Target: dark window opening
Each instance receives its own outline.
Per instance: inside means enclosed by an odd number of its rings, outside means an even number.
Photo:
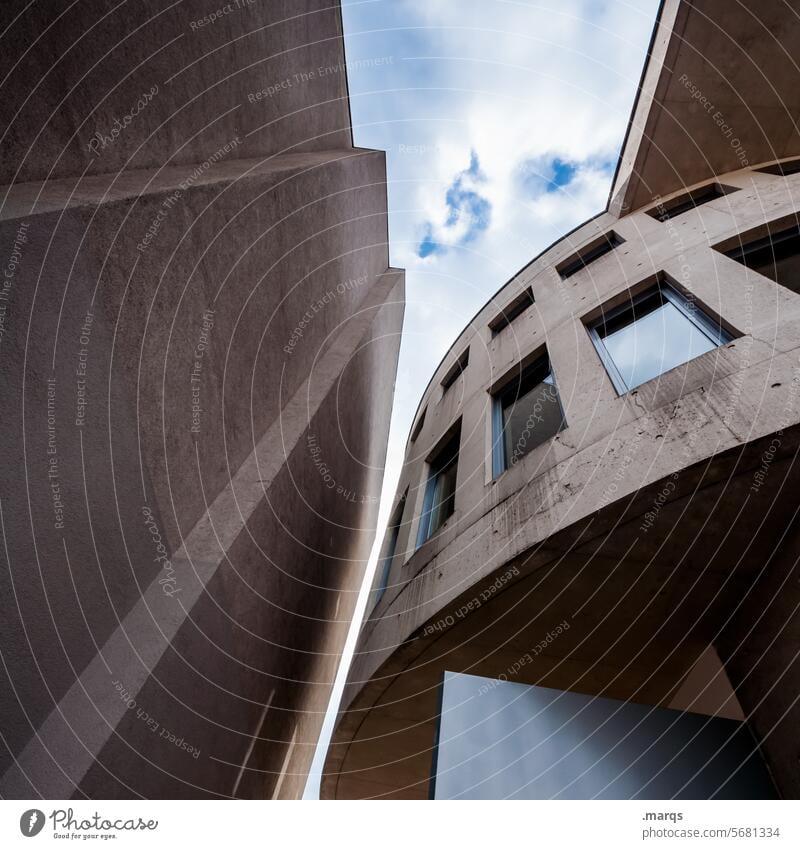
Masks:
[[[756,169],[759,172],[779,176],[788,176],[800,172],[800,158],[796,158]]]
[[[455,362],[442,379],[441,384],[445,392],[454,384],[457,379],[466,368],[469,362],[469,348],[467,348]]]
[[[385,551],[378,568],[381,570],[380,579],[375,593],[374,606],[380,601],[388,585],[392,562],[395,556],[404,509],[408,490],[406,490],[395,509],[388,527]]]
[[[546,354],[531,365],[524,368],[493,397],[493,472],[494,478],[518,462],[528,453],[545,442],[566,427],[566,422],[549,360]]]
[[[429,462],[429,471],[417,539],[417,548],[442,527],[447,520],[454,512],[457,472],[460,443],[461,425],[460,420],[455,429],[439,447]]]
[[[739,262],[749,269],[765,276],[795,293],[800,294],[800,227],[796,226],[781,232],[755,240],[748,244],[726,252],[727,256]]]
[[[648,211],[649,215],[659,221],[664,222],[709,202],[739,190],[715,183],[684,194],[660,204]]]
[[[497,335],[506,327],[517,318],[534,303],[533,290],[529,287],[509,303],[505,309],[488,324],[493,335]]]
[[[414,443],[419,436],[424,425],[427,407],[423,409],[423,410],[417,422],[412,431],[410,438],[410,442]]]
[[[556,270],[563,280],[568,278],[625,242],[613,230],[592,241],[592,242],[556,266]]]

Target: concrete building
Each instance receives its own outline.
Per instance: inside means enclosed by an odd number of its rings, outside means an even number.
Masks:
[[[659,14],[606,210],[562,238],[523,268],[476,315],[435,371],[416,413],[373,596],[348,680],[322,786],[323,798],[424,798],[428,795],[446,713],[440,704],[453,672],[537,691],[618,703],[620,709],[707,724],[733,722],[758,742],[753,759],[769,770],[770,793],[800,798],[800,660],[800,544],[797,452],[800,433],[800,138],[796,119],[800,112],[800,3],[771,0],[730,4],[715,0],[664,0]],[[520,756],[530,756],[530,728],[510,728]],[[486,728],[493,722],[474,688],[469,700]],[[453,766],[469,779],[477,762],[465,757]],[[580,738],[577,751],[596,757]]]
[[[204,797],[298,797],[302,791],[374,534],[403,314],[403,272],[388,267],[385,154],[353,146],[339,4],[336,0],[231,1],[215,11],[199,0],[114,5],[91,0],[29,4],[14,0],[4,4],[2,208],[0,224],[0,405],[3,411],[1,526],[2,651],[0,796],[15,798]]]

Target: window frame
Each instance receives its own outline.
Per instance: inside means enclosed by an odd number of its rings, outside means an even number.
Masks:
[[[693,298],[688,297],[662,278],[658,278],[654,283],[623,303],[607,311],[601,310],[601,314],[587,324],[587,329],[596,351],[618,395],[623,396],[637,389],[642,384],[632,387],[628,387],[598,331],[599,327],[629,312],[634,313],[636,305],[644,302],[657,291],[676,308],[692,324],[711,341],[716,343],[716,347],[720,347],[732,341],[734,337],[723,325],[722,321],[716,322],[708,315],[702,305]],[[656,380],[672,368],[670,368],[649,380]],[[629,324],[635,323],[638,319],[634,318]],[[693,360],[687,360],[683,365]]]
[[[560,428],[536,447],[537,448],[549,441],[568,426],[553,367],[548,353],[546,350],[526,363],[520,362],[508,373],[499,386],[494,389],[491,394],[492,407],[491,412],[492,442],[492,479],[497,480],[500,476],[511,468],[506,457],[505,432],[503,417],[504,401],[514,383],[522,384],[524,380],[536,371],[541,371],[545,376],[534,384],[530,392],[546,381],[549,375],[556,393],[556,398],[561,414],[562,424]]]
[[[375,590],[375,597],[373,603],[373,609],[380,601],[388,586],[388,581],[391,570],[392,563],[395,557],[408,493],[407,487],[394,510],[387,528],[388,532],[386,550],[380,561],[381,575],[380,580]]]
[[[441,529],[455,512],[455,494],[457,490],[457,477],[461,446],[461,419],[459,419],[439,441],[426,463],[426,479],[424,497],[418,525],[415,550],[418,549]],[[434,515],[433,502],[437,481],[452,462],[455,462],[456,485],[453,492],[452,509],[436,528],[431,528]],[[453,459],[442,464],[440,459],[447,454],[447,450],[454,442],[458,445]]]

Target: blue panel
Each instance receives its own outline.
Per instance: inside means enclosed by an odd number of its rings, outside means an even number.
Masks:
[[[438,744],[434,762],[434,798],[439,799],[593,799],[749,799],[776,798],[775,791],[746,723],[469,675],[447,672],[444,679]]]

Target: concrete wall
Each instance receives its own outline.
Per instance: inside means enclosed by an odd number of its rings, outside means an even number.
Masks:
[[[403,272],[388,268],[384,155],[351,147],[338,3],[254,1],[196,28],[191,24],[209,11],[203,4],[139,4],[125,16],[92,2],[55,19],[67,4],[52,4],[18,20],[18,89],[5,103],[12,126],[0,222],[3,270],[0,400],[6,413],[2,493],[2,650],[5,663],[0,720],[8,748],[0,757],[0,786],[5,797],[300,795],[374,534],[403,312]],[[97,157],[81,134],[103,118],[121,114],[130,94],[148,83],[160,91]],[[244,92],[330,65],[333,69],[250,102]],[[93,35],[69,47],[84,30]]]
[[[800,363],[800,296],[743,267],[712,248],[773,220],[794,221],[800,176],[776,177],[745,169],[718,177],[737,191],[661,224],[643,211],[618,219],[605,212],[543,253],[498,292],[463,332],[434,374],[416,415],[425,410],[424,427],[409,446],[396,497],[408,490],[408,503],[386,592],[364,624],[328,761],[325,796],[425,796],[436,711],[435,688],[443,669],[502,675],[564,619],[572,623],[569,635],[514,672],[520,680],[667,706],[709,644],[714,643],[738,601],[751,592],[753,578],[769,559],[797,506],[794,465],[800,405],[797,374]],[[589,338],[585,322],[599,311],[629,298],[661,272],[732,330],[735,340],[623,395],[617,394]],[[568,426],[493,481],[491,461],[491,391],[510,369],[545,348],[549,354]],[[418,550],[415,545],[430,452],[459,417],[462,438],[454,516]],[[562,260],[612,227],[625,243],[564,281],[554,269]],[[530,285],[536,303],[497,336],[488,325],[506,304]],[[748,718],[757,728],[772,724],[759,706],[741,696],[738,676],[729,674]],[[446,393],[441,378],[469,345],[469,366]],[[774,747],[787,746],[788,736],[776,729]],[[783,793],[795,792],[785,777],[778,781]],[[787,593],[790,607],[798,602],[796,588]],[[772,440],[779,429],[785,432],[776,448]],[[759,474],[768,455],[769,474]],[[797,698],[789,682],[786,699]]]
[[[341,148],[351,143],[339,4],[336,0],[233,0],[228,13],[211,20],[218,8],[197,0],[172,5],[150,0],[120,6],[99,0],[82,0],[78,8],[66,0],[33,5],[13,0],[4,6],[6,21],[13,21],[0,65],[6,116],[11,124],[5,140],[0,184],[92,174],[200,163],[238,134],[242,141],[234,156],[239,158]]]

